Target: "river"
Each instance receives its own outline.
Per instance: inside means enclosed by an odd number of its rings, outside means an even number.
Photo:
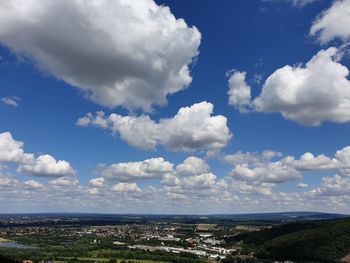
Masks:
[[[33,249],[36,247],[31,246],[18,243],[14,242],[5,242],[1,243],[0,241],[0,248],[10,248],[27,249]]]

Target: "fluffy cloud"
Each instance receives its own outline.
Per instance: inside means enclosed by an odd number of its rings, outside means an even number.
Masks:
[[[322,180],[321,192],[324,194],[338,195],[342,195],[344,194],[349,195],[350,189],[350,180],[349,178],[345,178],[339,175],[335,175],[334,177],[324,177]]]
[[[265,112],[276,112],[281,113],[284,118],[295,121],[304,125],[317,126],[326,121],[341,123],[350,122],[350,81],[348,80],[349,72],[348,68],[339,62],[343,55],[343,50],[332,47],[325,50],[321,50],[309,61],[305,65],[285,66],[277,70],[266,79],[261,94],[254,99],[250,99],[250,91],[251,89],[245,80],[246,72],[237,72],[233,74],[229,81],[229,96],[230,104],[239,109],[240,111],[250,109],[254,111]],[[324,44],[334,39],[338,38],[345,42],[350,40],[350,19],[350,0],[339,0],[333,2],[332,6],[320,14],[314,22],[310,30],[310,35],[317,37],[320,43]],[[296,6],[301,6],[314,1],[312,0],[289,0]]]
[[[121,163],[113,164],[109,166],[103,165],[99,165],[97,171],[104,177],[110,179],[121,181],[146,180],[145,179],[161,178],[164,174],[173,172],[173,164],[166,161],[162,158],[153,158],[138,162],[133,162]],[[96,185],[96,180],[94,182]]]
[[[162,145],[166,148],[173,151],[181,151],[210,150],[225,147],[232,136],[227,126],[227,118],[221,115],[213,116],[213,104],[206,102],[201,102],[188,107],[180,108],[176,115],[172,118],[161,119],[157,122],[151,120],[149,116],[143,115],[137,117],[131,116],[124,116],[113,114],[107,117],[103,112],[98,112],[95,117],[90,113],[78,120],[77,124],[81,126],[86,126],[90,125],[112,130],[113,133],[117,134],[130,145],[144,149],[153,149],[158,145]]]
[[[189,190],[198,189],[209,189],[213,187],[215,185],[217,177],[214,174],[210,173],[204,173],[206,174],[202,174],[184,177],[178,177],[174,174],[169,174],[165,175],[162,181],[162,184],[169,186],[178,187],[180,187],[180,189],[191,189]]]
[[[336,172],[343,182],[347,182],[350,177],[350,145],[339,150],[331,157],[321,154],[316,156],[309,152],[305,153],[298,158],[291,156],[283,156],[281,153],[269,150],[260,153],[256,152],[241,152],[217,157],[224,163],[232,165],[232,169],[222,187],[231,187],[242,194],[251,194],[253,193],[267,195],[273,193],[273,189],[279,184],[300,179],[308,172]],[[320,193],[330,192],[330,187],[323,187],[310,190],[310,195],[320,195]],[[303,182],[296,185],[297,188],[308,188],[309,186]],[[172,181],[175,185],[175,176]],[[168,179],[172,179],[169,175]]]
[[[229,105],[231,105],[238,109],[239,111],[243,112],[247,111],[247,106],[248,108],[251,102],[251,88],[246,82],[246,72],[244,72],[234,71],[231,75],[228,81],[229,89],[228,93],[229,97]]]
[[[56,161],[56,159],[50,155],[47,154],[38,156],[39,157],[35,158],[34,154],[29,153],[25,153],[23,149],[24,143],[20,141],[15,140],[10,132],[0,133],[0,164],[8,162],[19,164],[17,171],[32,175],[45,176],[55,176],[60,177],[66,175],[72,175],[76,173],[68,162],[63,160]]]
[[[340,150],[336,151],[336,152],[335,156],[338,161],[343,164],[343,168],[350,168],[350,146],[347,146]]]
[[[322,154],[315,156],[309,152],[304,153],[299,159],[292,156],[287,156],[283,157],[281,153],[269,150],[261,153],[239,152],[221,157],[221,161],[232,165],[233,169],[230,174],[234,179],[243,181],[249,184],[261,185],[261,183],[271,183],[276,184],[299,179],[302,177],[302,173],[310,171],[331,172],[335,172],[344,176],[350,176],[350,146],[337,150],[333,158]]]
[[[65,187],[77,185],[79,184],[79,181],[70,177],[61,177],[50,181],[49,184],[55,186],[61,187]]]
[[[290,156],[285,157],[282,161],[284,164],[292,167],[300,171],[329,171],[346,172],[346,170],[350,168],[350,147],[348,146],[340,150],[338,150],[333,158],[328,157],[322,154],[315,157],[312,153],[308,152],[304,154],[297,160]]]
[[[9,176],[4,175],[0,174],[0,187],[4,187],[13,186],[17,184],[18,182],[17,180]]]
[[[30,162],[24,164],[20,164],[18,168],[18,172],[22,172],[27,174],[39,176],[55,176],[59,177],[67,175],[71,175],[75,174],[75,172],[68,162],[63,160],[58,160],[58,161],[53,157],[51,155],[45,154],[46,155],[41,155],[34,160]]]
[[[88,182],[93,188],[87,191],[95,195],[102,193],[99,189],[103,189],[104,192],[110,190],[113,192],[142,192],[136,184],[130,182],[143,181],[149,179],[156,179],[160,180],[161,184],[164,188],[149,187],[142,190],[143,195],[147,195],[155,191],[164,191],[167,197],[174,200],[186,200],[190,196],[193,198],[202,195],[208,196],[218,188],[223,187],[224,181],[216,183],[217,177],[211,173],[209,165],[203,160],[197,157],[190,156],[174,168],[174,164],[166,161],[162,158],[153,158],[138,162],[118,163],[109,166],[103,165],[98,165],[97,172],[103,177],[94,178]],[[108,184],[117,180],[118,183],[109,188]]]
[[[31,154],[28,154],[24,153],[23,147],[24,143],[23,142],[14,140],[10,132],[3,132],[5,133],[0,133],[0,162],[27,162],[33,159],[35,157]]]
[[[210,171],[210,168],[208,164],[202,159],[197,157],[191,156],[184,160],[184,162],[176,166],[176,170],[177,174],[184,175],[202,174],[206,173]]]
[[[349,195],[350,191],[350,179],[339,175],[336,175],[332,177],[323,177],[321,186],[318,188],[313,189],[308,192],[309,195],[314,197],[317,196],[323,196],[321,195],[330,196]]]
[[[199,31],[194,27],[188,27],[184,19],[176,19],[168,7],[158,5],[152,0],[114,0],[85,1],[79,0],[44,1],[36,0],[10,0],[0,2],[0,42],[17,54],[26,56],[35,62],[38,68],[82,90],[88,98],[102,105],[113,107],[121,105],[131,108],[141,107],[146,110],[150,109],[152,104],[166,104],[166,95],[175,93],[187,87],[192,80],[188,66],[197,54],[201,38]]]
[[[313,36],[317,36],[318,40],[323,44],[324,44],[336,38],[339,38],[344,41],[350,41],[350,26],[349,28],[350,20],[350,0],[339,0],[333,2],[332,6],[328,9],[322,12],[314,22],[310,30],[310,34]]]
[[[143,190],[139,188],[136,183],[117,183],[119,184],[115,184],[111,189],[112,191],[119,192],[126,192],[133,193],[140,192]]]
[[[291,166],[300,171],[324,171],[336,169],[341,165],[337,159],[332,159],[324,155],[320,155],[315,157],[312,153],[308,152],[299,157],[301,158],[295,161],[294,157],[289,156],[283,159],[283,163],[287,165]]]
[[[14,204],[20,204],[24,207],[49,208],[64,211],[84,211],[88,209],[92,211],[117,212],[159,212],[208,213],[223,213],[235,209],[248,212],[257,211],[294,209],[303,210],[327,208],[335,210],[341,207],[348,209],[350,200],[349,189],[350,184],[347,176],[324,177],[320,186],[314,189],[310,187],[303,191],[307,186],[302,183],[298,183],[296,192],[280,192],[277,186],[277,181],[273,178],[274,183],[270,182],[264,182],[265,178],[271,181],[271,177],[263,176],[255,180],[248,180],[236,177],[218,178],[210,172],[199,174],[190,169],[185,169],[185,174],[174,168],[172,172],[164,174],[160,186],[139,187],[135,182],[114,182],[105,178],[95,178],[85,185],[81,185],[74,177],[63,177],[49,181],[47,185],[33,180],[22,183],[2,181],[3,178],[12,178],[8,175],[0,175],[0,185],[4,182],[0,192],[0,201],[2,210],[9,201],[12,208]],[[264,163],[267,167],[275,165],[270,158],[257,158],[264,161],[260,163],[248,161],[250,169],[258,175],[259,170],[254,167],[261,167]],[[328,159],[343,162],[347,159],[347,146],[336,153],[334,157]],[[193,158],[186,158],[178,167],[184,164],[192,163]],[[285,158],[275,162],[284,165]],[[250,155],[256,158],[258,152]],[[293,160],[298,161],[306,156]],[[193,163],[201,163],[199,159]],[[115,197],[119,200],[116,204]]]
[[[218,183],[216,181],[217,177],[211,173],[209,165],[203,160],[197,157],[190,156],[174,168],[174,164],[166,161],[162,158],[153,158],[138,162],[118,163],[109,166],[103,165],[98,165],[97,172],[103,177],[94,178],[88,182],[95,189],[88,189],[94,195],[102,193],[97,189],[103,189],[108,192],[108,184],[115,181],[119,182],[111,187],[110,191],[119,192],[141,192],[141,190],[136,184],[130,182],[143,181],[149,179],[159,179],[163,187],[163,190],[152,187],[147,189],[152,192],[151,190],[158,191],[164,191],[169,198],[174,199],[187,199],[189,195],[193,196],[202,195],[208,195],[217,188],[222,187],[224,182]],[[144,189],[142,191],[145,195],[148,191]]]
[[[15,96],[11,96],[9,97],[5,97],[1,98],[1,102],[6,105],[11,106],[17,107],[18,106],[20,101],[21,101],[21,98]]]
[[[104,186],[104,178],[102,177],[97,177],[99,178],[94,178],[90,180],[89,179],[89,183],[91,186],[99,188]]]
[[[219,193],[222,191],[218,190],[226,187],[224,179],[217,182],[217,176],[210,172],[210,168],[204,160],[193,156],[191,156],[186,159],[181,164],[177,165],[175,171],[164,175],[161,181],[168,198],[176,201],[187,202],[190,200],[199,202],[205,198],[214,198],[217,196],[221,198]]]
[[[257,182],[280,183],[288,181],[295,180],[301,178],[301,174],[293,168],[285,165],[281,162],[277,162],[273,163],[261,164],[257,166],[252,168],[247,165],[237,165],[234,169],[231,174],[233,177],[241,179],[241,180]]]
[[[255,195],[272,195],[275,184],[269,183],[250,184],[249,182],[239,180],[235,180],[232,184],[233,189],[239,193],[240,194],[244,195],[248,195],[248,196],[252,194]]]
[[[324,121],[331,121],[341,123],[350,121],[350,82],[347,78],[349,71],[346,67],[337,62],[337,48],[328,48],[330,49],[320,51],[303,67],[298,66],[296,67],[286,66],[274,72],[265,82],[262,92],[259,97],[254,100],[254,105],[258,111],[269,112],[280,112],[284,117],[298,122],[302,124],[316,126],[320,124]]]
[[[90,125],[93,126],[99,127],[104,129],[108,129],[111,124],[108,118],[106,117],[104,112],[100,111],[98,111],[95,116],[93,114],[89,113],[88,113],[83,117],[79,118],[76,124],[79,126],[81,126],[85,127]]]
[[[91,188],[86,191],[91,195],[96,195],[100,194],[99,188],[93,187],[95,188]]]
[[[42,189],[44,187],[43,184],[34,180],[28,180],[30,181],[26,181],[24,184],[27,189],[34,190]]]
[[[186,195],[177,193],[169,192],[167,192],[167,197],[173,200],[180,201],[187,200],[187,199]]]
[[[350,82],[347,78],[350,72],[347,67],[339,63],[341,55],[337,48],[332,47],[325,50],[321,50],[304,66],[300,65],[296,66],[286,66],[277,70],[267,78],[263,86],[262,93],[251,102],[251,106],[255,111],[264,112],[280,112],[284,118],[292,120],[304,125],[317,126],[326,121],[330,121],[340,123],[350,122]]]
[[[304,188],[307,188],[308,186],[308,184],[302,183],[298,183],[297,186],[297,188],[302,188],[300,189]]]
[[[184,188],[197,189],[208,189],[214,186],[216,182],[216,178],[217,178],[214,174],[210,173],[206,173],[204,174],[197,175],[186,177],[184,177],[180,179],[180,185]]]

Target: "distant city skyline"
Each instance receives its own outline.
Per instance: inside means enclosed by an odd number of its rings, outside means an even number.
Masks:
[[[128,0],[47,0],[0,0],[0,211],[4,213],[71,212],[106,213],[199,214],[229,214],[290,211],[309,211],[350,213],[350,82],[349,78],[350,0],[290,0],[212,1]]]

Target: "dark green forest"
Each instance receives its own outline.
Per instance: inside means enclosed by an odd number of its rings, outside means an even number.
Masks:
[[[274,227],[270,229],[255,233],[252,232],[239,235],[228,241],[242,241],[256,251],[257,257],[261,259],[290,260],[301,262],[340,262],[341,258],[350,253],[350,219],[344,219],[342,220],[321,221],[313,222],[305,222],[289,223]]]

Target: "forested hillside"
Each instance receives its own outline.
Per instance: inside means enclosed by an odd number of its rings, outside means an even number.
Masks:
[[[320,221],[316,222],[294,223],[285,224],[280,226],[273,227],[272,229],[262,231],[258,233],[253,233],[243,234],[237,237],[236,240],[241,240],[255,248],[258,258],[265,259],[288,260],[292,260],[300,262],[306,261],[327,262],[339,262],[341,258],[350,253],[350,219],[342,219],[344,220]]]

